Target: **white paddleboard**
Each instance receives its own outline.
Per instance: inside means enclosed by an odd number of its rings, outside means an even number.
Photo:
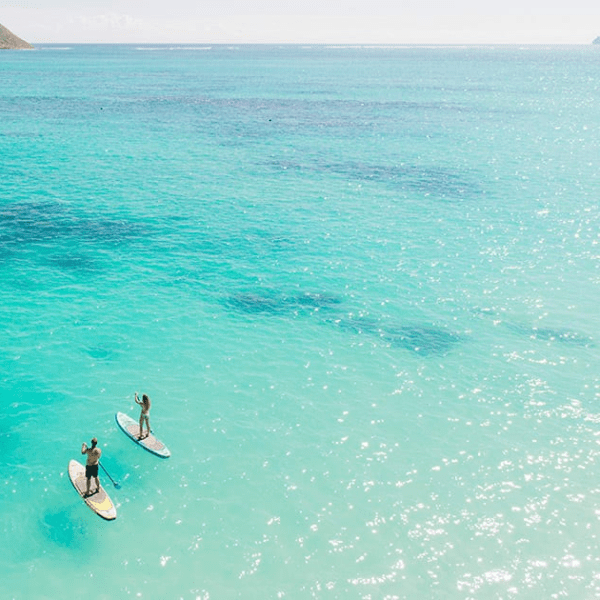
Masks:
[[[118,411],[115,416],[116,421],[119,426],[128,437],[148,451],[162,458],[168,458],[171,454],[169,450],[164,443],[156,438],[152,433],[140,440],[139,437],[139,420],[137,421],[125,414]]]
[[[68,467],[69,477],[73,485],[86,504],[97,514],[105,520],[113,520],[117,517],[116,508],[111,499],[101,485],[98,492],[93,491],[90,496],[86,496],[87,482],[85,474],[85,466],[75,460],[70,460]],[[91,478],[91,489],[95,491],[95,479]]]

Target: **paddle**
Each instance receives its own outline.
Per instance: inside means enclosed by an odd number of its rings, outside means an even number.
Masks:
[[[122,487],[121,486],[117,481],[116,483],[113,479],[102,464],[100,461],[99,464],[105,473],[113,484],[116,489],[120,489]]]

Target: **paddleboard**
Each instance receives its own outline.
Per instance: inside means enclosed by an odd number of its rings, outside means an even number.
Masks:
[[[113,520],[117,517],[116,508],[112,501],[101,485],[98,492],[92,491],[91,495],[86,497],[87,481],[85,474],[85,466],[75,460],[70,460],[68,468],[69,477],[73,485],[86,504],[97,514],[105,520]],[[95,490],[95,479],[91,478],[91,490]]]
[[[151,433],[146,437],[141,440],[139,438],[139,420],[137,421],[125,414],[120,412],[118,412],[115,417],[117,423],[124,433],[130,437],[135,442],[146,450],[162,458],[167,458],[171,455],[169,450],[164,443],[159,440]]]

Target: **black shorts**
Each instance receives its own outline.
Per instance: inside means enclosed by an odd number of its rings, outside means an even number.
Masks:
[[[98,466],[97,464],[95,465],[86,465],[86,478],[94,477],[98,477]]]

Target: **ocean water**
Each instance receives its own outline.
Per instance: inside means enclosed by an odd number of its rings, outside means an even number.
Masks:
[[[431,599],[588,599],[600,597],[600,313],[600,55],[597,47],[40,46],[31,52],[4,52],[0,59],[0,597],[14,599]],[[93,436],[98,437],[104,464],[120,490],[101,471],[101,480],[117,505],[117,521],[104,523],[83,504],[68,481],[67,464]],[[130,442],[113,422],[116,411],[137,415],[134,391],[151,395],[153,431],[170,447],[172,458],[161,461]]]

